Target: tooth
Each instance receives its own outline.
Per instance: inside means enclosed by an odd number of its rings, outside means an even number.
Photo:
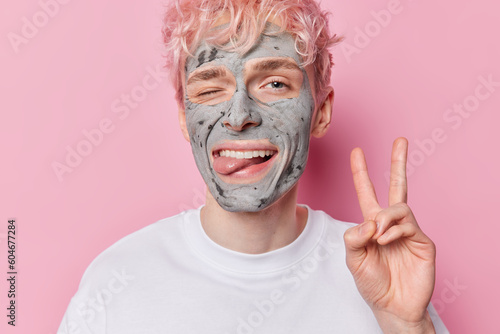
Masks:
[[[250,159],[256,157],[261,157],[270,156],[274,155],[275,151],[269,150],[264,150],[244,151],[224,150],[220,150],[222,151],[219,151],[219,156],[224,157],[230,157],[238,159]]]

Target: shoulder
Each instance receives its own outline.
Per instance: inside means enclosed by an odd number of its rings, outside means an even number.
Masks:
[[[163,250],[174,247],[182,243],[184,239],[183,232],[183,222],[190,217],[199,213],[199,209],[195,210],[188,210],[174,216],[162,219],[124,237],[117,241],[98,255],[90,264],[85,271],[80,282],[80,289],[85,283],[94,282],[105,281],[107,277],[111,278],[116,276],[116,272],[129,271],[133,268],[139,268],[143,266],[145,262],[152,261],[166,253]]]
[[[314,210],[307,206],[306,207],[310,215],[310,218],[313,223],[323,222],[327,231],[334,232],[344,232],[348,229],[357,225],[356,223],[348,222],[336,219],[332,217],[324,211],[320,210]]]

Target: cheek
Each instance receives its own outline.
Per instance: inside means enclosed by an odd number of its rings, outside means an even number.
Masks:
[[[209,136],[213,136],[217,130],[216,126],[220,126],[221,122],[219,122],[220,118],[224,116],[225,114],[226,103],[222,103],[216,106],[210,106],[192,103],[188,102],[186,110],[186,125],[193,149],[198,152],[206,152],[207,148],[207,144]]]
[[[200,109],[202,108],[196,108],[186,111],[186,122],[187,128],[190,138],[193,149],[198,150],[206,148],[206,138],[211,130],[210,122],[210,118],[207,117],[207,113]]]
[[[296,139],[300,137],[309,135],[312,116],[311,111],[312,106],[306,103],[302,103],[298,98],[280,101],[271,105],[272,112],[269,116],[274,129],[281,133],[285,134],[292,140]]]

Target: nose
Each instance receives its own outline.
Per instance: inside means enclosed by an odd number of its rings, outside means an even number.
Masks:
[[[229,129],[235,131],[242,131],[246,129],[260,125],[262,121],[260,114],[257,110],[255,101],[254,101],[248,96],[246,92],[235,93],[235,95],[233,98],[233,103],[230,109],[227,114],[227,116],[223,122],[224,126]]]

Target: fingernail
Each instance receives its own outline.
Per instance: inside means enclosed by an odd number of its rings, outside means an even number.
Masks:
[[[378,221],[374,221],[376,222],[376,229],[375,233],[376,235],[379,231],[379,222]]]

